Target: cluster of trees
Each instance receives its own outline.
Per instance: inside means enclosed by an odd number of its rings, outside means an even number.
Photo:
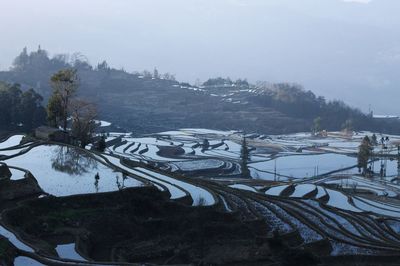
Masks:
[[[204,86],[219,86],[234,85],[240,87],[249,87],[249,84],[247,80],[245,79],[239,79],[235,81],[232,81],[228,76],[227,78],[217,77],[218,78],[213,78],[209,79],[202,84]]]
[[[50,125],[54,127],[62,127],[66,132],[70,119],[71,123],[71,134],[75,139],[79,141],[81,147],[84,147],[91,142],[96,126],[95,120],[97,113],[95,106],[91,103],[75,96],[79,85],[79,78],[77,74],[77,70],[68,68],[69,69],[63,69],[54,74],[51,78],[51,85],[53,89],[53,93],[49,99],[47,107],[47,118]]]
[[[6,130],[19,128],[21,130],[30,131],[37,127],[48,123],[51,127],[63,128],[65,131],[70,130],[70,135],[83,147],[90,143],[94,134],[96,126],[95,120],[97,113],[95,106],[91,103],[76,96],[79,85],[79,78],[76,69],[66,68],[57,72],[51,77],[50,82],[53,91],[48,101],[46,109],[42,104],[43,97],[32,89],[22,90],[20,84],[11,84],[0,82],[0,127]],[[27,58],[23,57],[15,59],[22,65],[27,64],[32,59],[29,55]]]
[[[9,84],[0,82],[0,127],[4,129],[9,129],[20,128],[25,130],[29,130],[46,122],[46,113],[45,109],[42,105],[43,97],[30,88],[24,92],[19,84]]]
[[[150,78],[157,79],[162,79],[171,81],[175,81],[176,80],[175,75],[171,74],[167,72],[162,74],[162,73],[159,72],[157,68],[154,68],[154,69],[152,72],[147,70],[145,70],[141,72],[133,72],[134,75],[141,76],[145,78],[152,79]]]
[[[77,92],[80,82],[77,72],[77,69],[68,67],[67,58],[59,55],[50,60],[46,51],[39,48],[38,51],[28,54],[25,48],[19,56],[14,60],[13,70],[17,72],[23,72],[27,71],[32,74],[30,68],[38,70],[37,65],[47,66],[49,69],[58,68],[62,69],[51,76],[50,85],[52,89],[52,93],[48,99],[47,108],[42,105],[44,98],[33,89],[22,90],[20,84],[10,84],[0,82],[0,127],[7,130],[18,128],[21,130],[30,131],[37,127],[47,123],[51,126],[70,130],[71,136],[79,142],[82,147],[85,147],[91,140],[96,127],[95,119],[98,114],[94,105],[78,97]],[[80,67],[89,68],[81,57],[75,55],[73,61],[75,65],[80,65]]]
[[[317,97],[313,92],[304,90],[305,89],[296,84],[282,83],[280,84],[265,84],[258,87],[258,88],[261,93],[250,98],[252,102],[266,107],[270,107],[280,111],[292,117],[307,119],[314,121],[314,125],[317,124],[319,129],[323,128],[326,129],[331,130],[360,128],[368,125],[370,126],[372,121],[372,117],[366,115],[359,110],[348,106],[344,102],[336,100],[330,101],[326,101],[324,97]],[[315,119],[318,114],[317,121]]]
[[[217,77],[206,81],[201,85],[211,88],[215,88],[224,92],[223,88],[227,86],[234,86],[240,88],[251,88],[253,93],[242,93],[240,102],[249,102],[250,106],[268,108],[276,110],[292,118],[301,119],[309,121],[309,125],[314,133],[318,132],[323,129],[332,130],[346,130],[350,131],[363,128],[372,130],[377,128],[380,123],[372,119],[371,115],[368,115],[355,108],[351,108],[343,102],[338,100],[327,101],[324,97],[316,96],[312,91],[306,90],[301,85],[290,83],[279,83],[275,84],[264,82],[259,82],[255,85],[250,84],[245,80],[241,80],[233,81],[229,78]],[[218,93],[217,90],[212,93]]]
[[[79,70],[88,70],[101,71],[105,72],[113,70],[106,61],[101,62],[95,67],[92,66],[86,56],[85,56],[80,53],[75,53],[71,55],[67,54],[58,54],[50,57],[48,52],[40,47],[35,51],[28,52],[26,46],[19,55],[13,60],[12,70],[18,72],[35,72],[35,69],[47,70],[51,71],[68,68],[73,68]]]
[[[377,137],[374,133],[371,137],[367,136],[364,137],[359,147],[359,150],[357,158],[358,159],[358,163],[359,171],[363,174],[361,175],[370,176],[374,174],[372,171],[371,167],[368,167],[368,165],[374,154],[373,155],[374,146],[381,145],[383,150],[386,150],[390,139],[389,138],[388,136],[384,137],[382,136],[379,142]],[[380,175],[382,177],[386,176],[386,165],[381,163]]]
[[[110,67],[106,60],[93,67],[85,56],[79,53],[75,53],[71,55],[65,54],[58,54],[52,57],[50,57],[48,52],[39,46],[38,50],[28,53],[26,46],[19,55],[14,60],[12,70],[18,72],[33,73],[38,74],[40,73],[36,73],[38,68],[51,71],[68,68],[73,68],[82,71],[91,71],[91,70],[105,73],[109,73],[113,71],[119,71],[127,73],[124,69],[117,70]],[[171,81],[175,81],[175,75],[168,73],[159,73],[156,67],[152,72],[147,70],[140,72],[134,72],[133,74],[137,76],[142,76],[146,78],[164,79]]]
[[[133,75],[138,76],[139,76],[150,79],[162,79],[170,81],[174,81],[176,80],[175,75],[168,73],[169,72],[164,73],[160,73],[156,67],[152,72],[148,70],[144,70],[140,72],[136,71],[132,73]],[[115,69],[111,68],[107,62],[108,61],[104,61],[100,63],[99,63],[95,69],[94,67],[94,70],[104,72],[110,73],[111,71],[115,71]],[[118,70],[121,71],[125,73],[128,73],[123,69]],[[74,64],[74,68],[77,68],[76,64]],[[91,69],[93,69],[92,66]]]
[[[24,72],[28,72],[35,71],[40,65],[40,68],[47,70],[61,69],[65,68],[72,67],[76,69],[81,69],[92,70],[93,68],[89,63],[87,58],[83,55],[79,53],[75,53],[71,55],[63,54],[57,54],[51,58],[48,52],[39,46],[37,51],[28,52],[26,46],[18,56],[14,59],[12,69],[14,71]]]

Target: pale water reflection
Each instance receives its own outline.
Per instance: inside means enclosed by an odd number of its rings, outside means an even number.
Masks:
[[[122,173],[116,172],[107,166],[100,163],[81,150],[71,147],[65,147],[57,145],[43,145],[34,148],[25,154],[6,160],[7,164],[29,170],[37,180],[41,188],[46,192],[56,196],[64,196],[90,193],[116,191],[124,187],[130,187],[141,186],[142,183],[132,178],[126,178],[123,183],[123,187],[119,186],[116,181],[116,177],[123,180]]]

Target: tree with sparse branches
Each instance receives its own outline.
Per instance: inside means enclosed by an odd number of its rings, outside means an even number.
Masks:
[[[70,109],[71,98],[75,95],[76,91],[79,86],[79,80],[76,69],[63,69],[54,74],[51,78],[50,82],[53,89],[53,93],[49,100],[48,109],[48,119],[53,126],[62,126],[65,131],[67,129],[67,125],[68,119],[70,115],[69,111]]]
[[[75,139],[79,141],[80,146],[83,148],[90,143],[93,136],[95,132],[96,126],[95,118],[97,117],[97,111],[94,105],[86,101],[79,99],[74,99],[69,106],[72,120],[71,130],[71,134]]]

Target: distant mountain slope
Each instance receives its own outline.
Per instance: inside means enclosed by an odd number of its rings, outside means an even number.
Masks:
[[[20,83],[24,87],[33,87],[46,99],[51,93],[49,82],[50,76],[59,69],[69,67],[77,67],[81,82],[79,94],[97,104],[102,119],[109,120],[129,130],[139,133],[155,132],[187,127],[200,127],[227,130],[234,129],[271,134],[301,131],[309,131],[316,117],[322,117],[321,127],[333,130],[339,130],[345,122],[351,120],[355,129],[366,129],[383,130],[393,132],[399,129],[398,123],[392,123],[378,122],[357,110],[353,109],[338,101],[328,102],[322,97],[316,97],[313,93],[293,84],[261,84],[253,85],[244,80],[233,81],[221,78],[211,79],[199,87],[177,82],[171,75],[160,75],[156,72],[152,74],[148,72],[131,74],[121,70],[112,69],[104,62],[94,68],[84,61],[77,59],[71,63],[67,63],[64,56],[49,58],[46,51],[40,50],[28,54],[25,49],[15,60],[13,67],[8,71],[0,72],[0,80],[15,83]]]

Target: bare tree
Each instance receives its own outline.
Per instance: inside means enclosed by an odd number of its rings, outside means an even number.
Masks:
[[[90,143],[95,131],[96,126],[95,119],[97,116],[97,112],[96,108],[93,104],[81,99],[74,99],[70,104],[69,108],[70,110],[72,120],[71,135],[75,138],[80,142],[80,146],[83,148]]]

